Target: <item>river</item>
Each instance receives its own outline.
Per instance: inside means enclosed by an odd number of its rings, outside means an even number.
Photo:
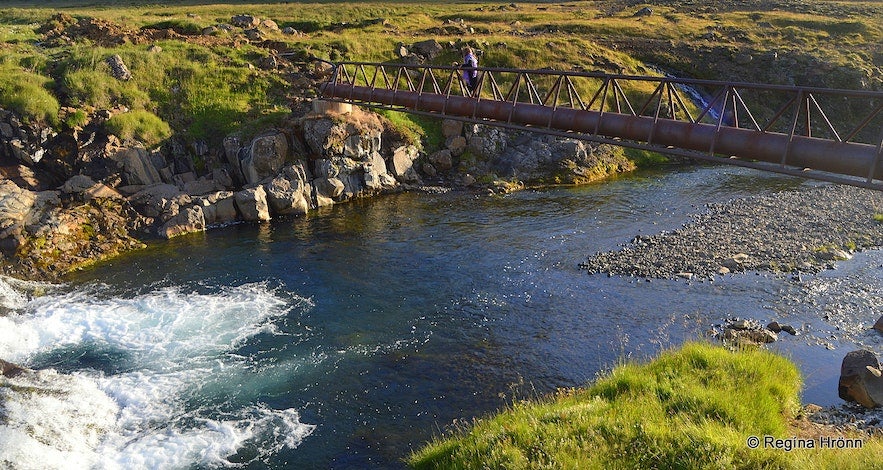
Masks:
[[[783,337],[770,347],[798,361],[806,379],[804,402],[837,404],[836,384],[842,356],[859,345],[881,351],[881,342],[866,330],[878,311],[883,259],[879,250],[865,251],[831,271],[801,279],[757,273],[725,276],[712,281],[646,280],[586,274],[577,267],[591,253],[616,249],[636,235],[677,229],[708,203],[782,190],[799,190],[817,183],[737,168],[703,166],[670,172],[643,172],[600,184],[489,196],[461,192],[392,195],[328,208],[306,216],[260,225],[242,224],[162,242],[71,276],[64,285],[43,287],[45,295],[30,297],[2,281],[0,295],[8,315],[0,318],[0,358],[45,371],[27,383],[6,382],[6,424],[0,424],[0,460],[17,468],[398,468],[409,451],[456,425],[504,407],[511,400],[537,396],[561,387],[581,386],[623,360],[648,358],[663,348],[701,337],[711,328],[734,316],[793,324],[801,335]]]

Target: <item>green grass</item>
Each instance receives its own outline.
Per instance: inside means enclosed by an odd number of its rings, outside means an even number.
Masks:
[[[643,5],[621,1],[597,2],[492,4],[402,0],[355,2],[266,2],[247,4],[156,1],[146,5],[136,1],[8,1],[0,11],[0,63],[10,66],[0,70],[0,80],[11,92],[4,93],[2,104],[25,114],[28,119],[53,122],[57,113],[52,98],[62,106],[105,108],[123,106],[156,114],[184,137],[219,145],[224,136],[289,106],[292,92],[284,72],[262,70],[256,66],[272,49],[293,53],[293,57],[367,61],[396,61],[395,46],[433,38],[444,44],[464,41],[483,50],[482,66],[603,71],[642,75],[657,73],[650,64],[691,77],[843,87],[881,87],[879,42],[883,39],[883,8],[879,2],[814,2],[783,7],[761,4],[731,9],[692,3],[651,5],[655,14],[639,19],[631,15]],[[98,17],[135,33],[165,28],[203,40],[187,43],[176,40],[133,41],[110,47],[79,39],[69,44],[43,44],[38,29],[59,11],[77,18]],[[200,36],[202,28],[229,21],[233,15],[247,13],[307,32],[301,37],[266,31],[267,44],[242,41],[239,29],[207,38]],[[409,138],[435,146],[431,121],[410,117],[392,119]],[[120,83],[109,76],[105,58],[118,53],[132,72],[133,79]],[[445,66],[460,59],[457,49],[450,47],[434,61]],[[652,93],[652,86],[631,85],[626,91],[631,99]],[[766,109],[752,109],[762,119],[777,111],[781,104],[770,101]],[[732,56],[744,52],[756,57],[749,65],[731,63]],[[574,85],[590,97],[595,84],[586,79]],[[835,108],[831,111],[840,116],[861,115],[856,110]],[[772,65],[760,60],[775,52],[782,59]],[[473,32],[462,32],[456,25],[462,19]],[[147,52],[149,43],[161,46],[162,52]],[[702,38],[710,31],[718,36],[712,43]]]
[[[627,158],[632,161],[640,168],[649,168],[661,166],[670,162],[669,158],[662,154],[641,149],[629,148],[623,148],[623,151]]]
[[[149,147],[153,147],[159,144],[165,139],[171,136],[172,131],[168,123],[164,122],[161,118],[148,111],[139,110],[118,114],[112,117],[107,121],[106,125],[109,131],[114,134],[123,139],[136,139],[142,142]]]
[[[82,109],[78,109],[73,112],[69,114],[65,117],[64,122],[65,126],[71,129],[83,126],[90,120],[88,116]]]
[[[131,109],[147,110],[160,116],[177,130],[194,139],[203,139],[215,144],[244,124],[258,119],[267,113],[287,107],[286,84],[282,76],[248,66],[267,54],[256,48],[246,46],[236,49],[224,46],[208,47],[169,40],[156,43],[163,50],[151,53],[144,45],[128,45],[112,48],[99,47],[86,43],[72,46],[59,66],[62,77],[62,90],[72,106],[89,106],[102,109],[123,105]],[[124,82],[112,78],[105,60],[110,54],[119,54],[131,72],[132,79]]]
[[[25,121],[58,125],[58,115],[60,104],[53,94],[48,89],[52,82],[49,78],[30,71],[24,70],[15,65],[4,63],[0,66],[0,106],[17,112]]]
[[[678,349],[665,352],[647,364],[623,364],[588,388],[562,390],[552,396],[534,400],[517,402],[499,414],[475,421],[471,427],[446,438],[436,440],[411,455],[407,462],[417,469],[518,468],[806,468],[825,468],[826,464],[847,465],[841,468],[857,468],[873,460],[857,452],[823,450],[815,453],[805,450],[788,453],[774,449],[750,449],[745,442],[749,436],[789,438],[796,434],[790,425],[800,409],[799,395],[801,380],[795,363],[765,350],[749,349],[733,352],[722,347],[699,343],[689,343]],[[867,443],[872,452],[883,449],[878,439]]]
[[[440,149],[444,146],[444,137],[442,133],[440,119],[419,115],[381,109],[376,111],[386,118],[391,125],[390,130],[401,140],[409,144],[418,146],[427,154]]]

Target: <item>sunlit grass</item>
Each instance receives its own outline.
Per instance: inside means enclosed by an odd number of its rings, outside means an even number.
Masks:
[[[42,123],[57,124],[60,105],[58,101],[49,90],[52,80],[42,75],[24,70],[14,65],[5,63],[0,66],[0,106],[15,111],[25,120],[36,123]]]
[[[817,62],[831,69],[824,82],[807,85],[852,88],[881,81],[878,46],[883,37],[880,4],[815,2],[790,11],[761,5],[730,10],[693,3],[642,4],[607,2],[545,3],[453,3],[445,1],[287,2],[205,4],[201,2],[98,2],[49,0],[44,2],[12,1],[0,10],[0,61],[54,81],[43,86],[64,106],[125,107],[152,112],[190,137],[216,140],[244,124],[288,105],[286,76],[254,67],[270,50],[241,39],[241,31],[215,33],[216,42],[185,43],[175,40],[157,40],[163,52],[148,52],[146,43],[104,47],[82,40],[60,47],[42,47],[36,29],[59,10],[76,18],[99,17],[136,32],[142,28],[169,28],[197,39],[205,27],[230,22],[232,16],[246,13],[306,32],[295,36],[264,30],[265,38],[300,60],[311,57],[336,61],[399,61],[397,46],[434,38],[446,48],[432,63],[445,66],[461,60],[458,46],[467,43],[482,50],[481,66],[656,75],[663,70],[683,76],[716,79],[734,79],[786,84],[796,81],[788,70],[818,70]],[[104,60],[111,54],[120,54],[134,76],[128,83],[110,79]],[[629,83],[624,90],[631,100],[642,103],[655,87],[654,83]],[[583,99],[590,99],[599,83],[583,79],[573,83]],[[730,63],[741,54],[753,57],[751,64],[714,68],[708,65]],[[763,102],[757,116],[771,116],[781,103]],[[633,14],[645,5],[653,8],[653,15],[638,17]],[[777,54],[788,59],[769,63]],[[616,104],[608,97],[608,109]]]
[[[129,112],[118,114],[110,118],[106,124],[109,131],[114,134],[123,139],[136,139],[142,142],[149,147],[155,146],[172,135],[171,127],[159,117],[147,111],[141,110],[137,110]]]
[[[861,450],[784,451],[777,449],[752,449],[746,443],[749,436],[789,438],[797,434],[791,425],[799,410],[800,377],[795,364],[782,357],[760,349],[747,349],[736,352],[706,344],[689,343],[678,349],[668,351],[646,364],[625,363],[587,388],[562,390],[553,395],[535,400],[518,401],[499,414],[482,419],[446,438],[438,439],[411,455],[408,462],[415,468],[467,469],[474,468],[808,468],[860,468],[882,449],[881,440],[866,438],[867,446]]]

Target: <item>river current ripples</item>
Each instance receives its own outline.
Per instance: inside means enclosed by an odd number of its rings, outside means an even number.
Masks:
[[[879,312],[883,257],[878,250],[865,251],[829,270],[794,281],[791,276],[749,272],[699,281],[636,278],[588,274],[578,266],[592,253],[615,250],[636,236],[678,229],[707,204],[780,191],[799,191],[817,184],[735,168],[698,167],[676,172],[644,173],[597,185],[521,192],[499,197],[463,193],[399,194],[324,209],[308,216],[260,225],[238,225],[162,242],[95,267],[54,286],[0,280],[0,357],[39,371],[0,380],[0,466],[15,468],[400,468],[409,451],[454,426],[505,406],[509,401],[587,383],[622,360],[648,358],[663,348],[703,337],[708,330],[731,317],[792,323],[800,333],[771,345],[799,363],[806,377],[805,402],[837,404],[836,383],[841,359],[848,351],[862,346],[880,352],[883,344],[868,328]]]

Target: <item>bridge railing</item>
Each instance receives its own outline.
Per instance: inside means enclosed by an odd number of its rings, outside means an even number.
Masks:
[[[807,137],[846,145],[832,147],[846,151],[860,147],[867,155],[869,145],[877,149],[870,161],[864,163],[863,186],[881,189],[883,185],[875,181],[883,164],[883,92],[862,91],[675,78],[662,76],[637,76],[578,71],[532,70],[501,68],[478,68],[478,83],[474,90],[470,90],[463,78],[463,69],[457,66],[444,66],[345,62],[336,64],[330,82],[335,88],[334,97],[366,105],[481,122],[493,121],[494,125],[545,132],[711,160],[729,159],[733,156],[720,149],[718,137],[704,140],[700,148],[679,149],[677,145],[660,145],[653,141],[658,134],[657,123],[664,120],[711,126],[719,133],[724,128],[751,131],[735,134],[747,149],[756,145],[751,141],[769,133],[786,137],[780,155],[775,157],[779,172],[814,177],[801,168],[794,168],[792,142],[797,137]],[[605,114],[625,115],[653,121],[645,135],[615,136],[602,129]],[[552,125],[558,112],[567,109],[592,112],[596,117],[593,128],[581,128],[578,133]],[[427,113],[420,102],[433,96],[452,101],[451,97],[465,98],[473,102],[473,114],[436,109]],[[406,94],[413,98],[405,104],[378,103],[375,97],[391,95]],[[474,105],[483,101],[507,104],[493,108]],[[854,176],[857,172],[851,169],[843,172]],[[741,166],[756,166],[746,160]],[[833,181],[837,177],[821,177]],[[478,109],[486,111],[479,116]]]

